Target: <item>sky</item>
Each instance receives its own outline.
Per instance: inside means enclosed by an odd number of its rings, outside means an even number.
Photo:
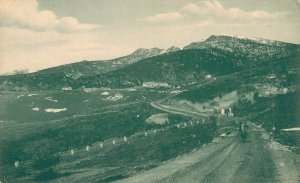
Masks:
[[[300,0],[177,0],[47,0],[0,0],[0,75],[17,70],[27,69],[31,72],[50,67],[86,60],[102,60],[114,58],[126,55],[139,48],[149,48],[156,47],[164,49],[173,46],[183,47],[191,42],[204,40],[211,35],[223,35],[264,38],[300,44]]]

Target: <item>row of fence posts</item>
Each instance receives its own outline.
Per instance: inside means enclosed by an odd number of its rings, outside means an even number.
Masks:
[[[104,143],[102,141],[99,145],[101,149],[104,147]],[[124,142],[127,142],[128,141],[128,137],[124,136],[123,139]],[[88,144],[85,148],[87,152],[88,151],[90,150],[90,146]],[[70,150],[71,155],[74,155],[75,154],[75,150],[73,149]],[[116,140],[114,138],[112,141],[113,146],[114,145],[116,144]],[[184,122],[183,125],[185,127],[189,126],[188,125],[187,122]],[[148,132],[144,132],[144,137],[147,137],[148,136]],[[176,127],[179,128],[182,126],[180,124],[176,124]],[[153,132],[153,134],[156,134],[157,133],[156,129],[154,129]],[[195,124],[191,121],[190,120],[190,125],[192,126]],[[205,119],[202,119],[203,124],[205,121]],[[201,122],[197,121],[195,122],[198,124]],[[161,130],[164,131],[164,129]]]
[[[14,163],[14,167],[16,168],[20,167],[20,163],[19,161],[15,161]],[[75,155],[75,149],[71,148],[73,149],[69,149],[71,150],[69,151],[71,156]],[[104,148],[104,144],[102,141],[99,145],[99,146],[102,150]],[[88,153],[90,151],[90,147],[88,144],[85,148],[85,149]],[[124,136],[123,139],[124,142],[127,142],[128,141],[128,137]],[[184,121],[183,126],[184,128],[188,126],[187,122],[185,122]],[[114,145],[116,145],[116,141],[114,138],[112,141],[113,146]],[[144,137],[147,137],[148,136],[148,132],[144,132]],[[176,127],[179,128],[182,126],[181,124],[176,124]],[[153,134],[156,134],[157,133],[157,129],[154,129],[153,132]],[[191,121],[190,120],[190,124],[192,127],[194,123]],[[203,124],[205,121],[205,119],[202,119]],[[198,124],[201,122],[197,121],[195,122]],[[164,131],[164,129],[163,129],[160,131]]]

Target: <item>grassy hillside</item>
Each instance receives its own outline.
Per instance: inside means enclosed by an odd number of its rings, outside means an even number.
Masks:
[[[214,122],[204,125],[190,125],[187,127],[177,128],[176,125],[191,119],[177,115],[168,114],[169,123],[162,125],[151,123],[145,123],[146,119],[153,114],[161,112],[151,106],[147,103],[142,103],[123,107],[118,107],[114,111],[93,115],[87,115],[80,117],[67,119],[31,122],[5,122],[10,135],[1,134],[0,142],[1,146],[0,156],[1,166],[0,177],[4,177],[9,181],[24,177],[31,178],[25,181],[43,181],[73,174],[74,167],[78,171],[82,168],[90,168],[94,166],[100,167],[104,169],[103,173],[98,175],[102,180],[118,179],[115,172],[110,172],[109,167],[116,167],[121,177],[126,177],[136,172],[158,166],[161,162],[190,151],[200,145],[211,141],[215,134],[216,127]],[[21,163],[21,167],[16,169],[12,166],[17,159]],[[73,156],[70,155],[70,149],[75,149],[76,154]],[[103,150],[98,146],[101,141],[105,144]],[[84,150],[87,145],[91,147],[90,153]],[[124,136],[128,137],[128,144],[122,140]],[[112,145],[112,139],[116,139],[116,145]],[[144,132],[149,134],[145,137]],[[156,133],[152,131],[156,129]]]
[[[263,64],[263,67],[255,67],[241,71],[236,73],[218,77],[214,80],[209,81],[199,87],[182,93],[166,101],[169,105],[174,104],[178,101],[183,100],[191,101],[193,103],[204,103],[210,101],[218,102],[224,100],[222,97],[227,95],[236,90],[236,96],[228,101],[232,103],[231,107],[236,117],[239,117],[243,120],[249,120],[259,125],[260,125],[271,133],[275,139],[285,144],[293,146],[297,146],[296,151],[300,152],[299,139],[299,133],[295,132],[284,132],[280,129],[299,127],[300,123],[300,117],[298,112],[299,104],[299,55],[294,55],[296,56],[275,60],[271,63],[267,63]],[[215,111],[217,115],[221,111]],[[214,106],[213,102],[209,104]]]

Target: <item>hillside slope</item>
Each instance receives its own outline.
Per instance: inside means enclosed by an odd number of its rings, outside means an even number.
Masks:
[[[135,51],[129,55],[114,59],[110,60],[96,61],[85,61],[59,66],[38,71],[38,73],[47,74],[63,73],[64,74],[68,77],[74,78],[74,79],[78,78],[82,76],[92,75],[104,73],[124,67],[130,64],[138,62],[140,60],[161,54],[164,50],[157,48],[152,48],[148,49],[140,48]]]
[[[122,58],[109,62],[104,62],[109,65],[99,67],[98,62],[91,62],[89,67],[81,67],[85,62],[53,68],[35,73],[11,76],[4,76],[0,77],[0,89],[5,90],[33,90],[60,89],[65,86],[71,86],[72,88],[89,87],[105,87],[120,88],[134,86],[141,86],[143,82],[149,81],[160,82],[168,82],[172,83],[185,81],[196,80],[204,77],[208,74],[217,76],[243,70],[247,68],[261,66],[265,63],[287,57],[297,57],[300,49],[299,45],[270,41],[259,42],[254,40],[236,38],[224,36],[212,36],[205,41],[197,43],[193,43],[187,46],[183,50],[173,47],[165,51],[156,48],[151,51],[142,49],[136,51],[133,55],[140,55],[133,58],[127,57]],[[146,56],[151,58],[146,58],[136,62],[139,59]],[[85,75],[81,73],[90,73]]]

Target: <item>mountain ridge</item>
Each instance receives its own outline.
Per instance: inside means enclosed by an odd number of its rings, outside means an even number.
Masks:
[[[121,68],[133,63],[135,63],[143,59],[163,54],[179,51],[183,49],[201,49],[211,47],[222,49],[226,51],[235,51],[238,49],[250,49],[247,47],[243,47],[233,48],[225,44],[227,42],[232,42],[234,41],[236,45],[240,42],[250,41],[251,42],[260,45],[267,45],[280,47],[284,47],[290,45],[296,45],[300,46],[299,44],[289,43],[279,41],[260,38],[255,38],[239,37],[220,35],[212,35],[206,39],[202,41],[191,42],[191,43],[181,48],[174,46],[172,46],[166,49],[156,48],[158,47],[148,48],[139,48],[127,55],[116,58],[105,60],[99,60],[89,61],[85,60],[57,66],[39,70],[31,73],[35,73],[40,72],[48,73],[61,72],[67,74],[71,77],[79,77],[82,75],[88,75],[99,74],[107,72]],[[27,74],[22,72],[17,72],[9,74],[3,74],[2,76],[21,74]],[[260,49],[259,45],[256,51]],[[255,53],[254,56],[258,56]]]
[[[164,50],[157,48],[143,49],[139,49],[128,56],[118,58],[110,62],[106,62],[107,64],[102,73],[97,62],[83,62],[77,63],[78,67],[72,68],[73,64],[67,65],[68,69],[64,70],[65,66],[43,70],[35,73],[11,76],[4,76],[0,77],[0,89],[10,89],[16,86],[26,89],[58,89],[68,85],[73,88],[88,87],[108,87],[121,88],[125,87],[140,86],[145,82],[155,81],[162,82],[179,82],[190,80],[204,78],[206,74],[220,75],[238,71],[244,69],[257,66],[270,61],[291,57],[299,57],[300,45],[296,45],[287,43],[274,43],[274,41],[263,43],[257,43],[257,41],[242,39],[226,36],[212,36],[201,42],[192,43],[182,49],[174,47]],[[81,64],[91,64],[91,67],[81,67]]]

